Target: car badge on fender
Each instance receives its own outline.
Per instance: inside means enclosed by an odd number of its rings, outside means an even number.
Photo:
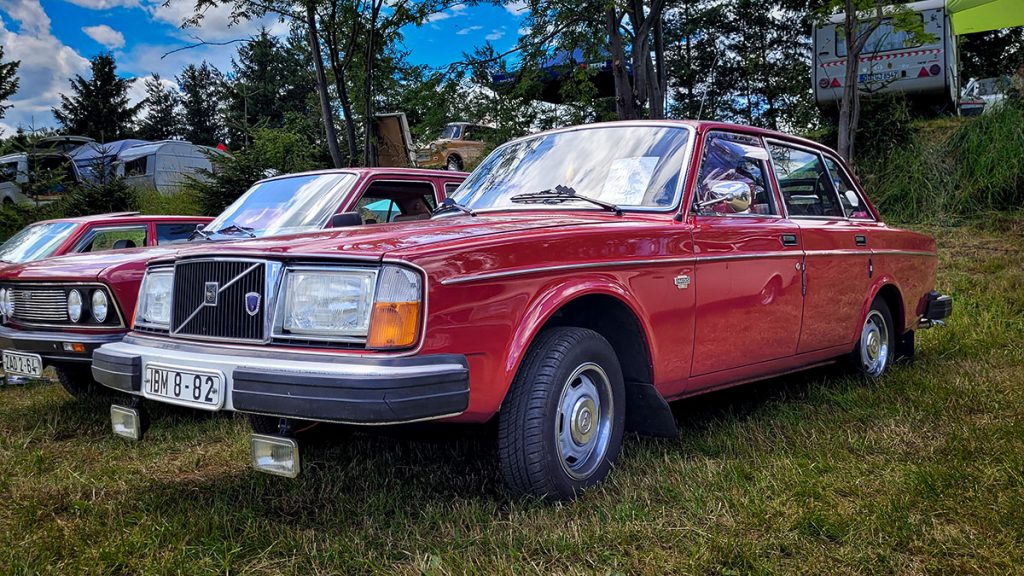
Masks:
[[[207,282],[205,283],[203,304],[207,306],[216,306],[218,302],[219,288],[219,283],[215,282]]]
[[[259,307],[261,298],[259,293],[253,292],[245,293],[245,302],[246,312],[251,316],[256,316],[259,311]]]

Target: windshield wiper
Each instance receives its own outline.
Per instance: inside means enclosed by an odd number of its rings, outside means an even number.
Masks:
[[[240,233],[247,234],[251,238],[256,238],[257,236],[253,232],[254,228],[240,226],[235,224],[230,225],[216,231],[216,233],[224,235]]]
[[[431,215],[436,215],[451,210],[456,210],[468,215],[473,216],[477,215],[475,211],[457,202],[451,198],[445,198],[440,205],[433,211]]]
[[[197,235],[207,240],[211,238],[211,234],[204,229],[202,224],[198,224],[193,232],[188,236],[188,241],[195,239]]]
[[[616,204],[577,194],[574,188],[567,186],[559,185],[552,189],[544,190],[539,192],[516,195],[510,198],[511,202],[527,204],[559,204],[566,201],[573,200],[579,200],[591,203],[614,213],[619,216],[622,216],[622,211]]]

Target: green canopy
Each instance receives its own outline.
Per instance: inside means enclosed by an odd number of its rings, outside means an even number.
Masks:
[[[1024,26],[1024,0],[947,0],[947,7],[952,19],[954,34],[961,35],[1020,26]]]

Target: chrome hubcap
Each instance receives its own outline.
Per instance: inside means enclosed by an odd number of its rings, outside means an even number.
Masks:
[[[564,471],[575,479],[584,479],[591,475],[604,459],[611,435],[611,426],[613,410],[610,381],[602,368],[596,364],[586,363],[576,368],[564,384],[560,398],[555,431],[560,461]]]
[[[871,311],[866,319],[862,333],[861,342],[861,359],[865,370],[869,375],[876,376],[883,372],[887,363],[889,352],[889,339],[888,328],[881,314],[876,311]]]

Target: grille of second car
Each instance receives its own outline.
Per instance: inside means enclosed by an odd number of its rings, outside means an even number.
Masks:
[[[23,288],[25,289],[12,289],[14,305],[13,319],[29,322],[52,322],[61,323],[68,322],[67,307],[67,297],[64,289]]]
[[[176,263],[175,268],[171,325],[173,335],[188,337],[247,341],[262,341],[265,335],[266,299],[266,262],[250,260],[184,260]],[[212,303],[207,296],[207,291],[217,291]],[[256,303],[255,311],[250,313],[254,299]]]

